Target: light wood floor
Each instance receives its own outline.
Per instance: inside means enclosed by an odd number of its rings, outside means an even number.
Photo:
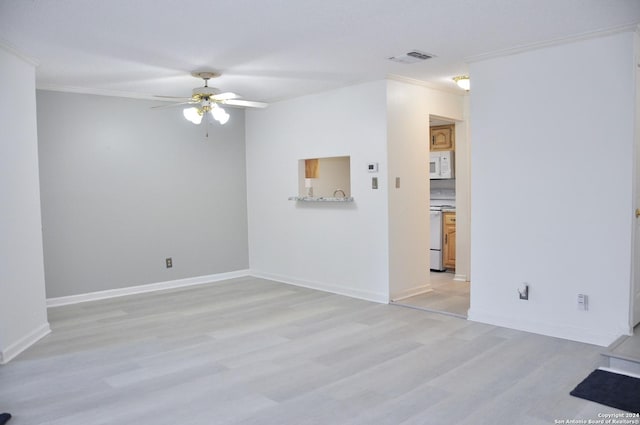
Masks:
[[[466,318],[470,305],[470,282],[461,282],[453,280],[454,276],[454,272],[430,272],[430,280],[432,291],[395,301],[394,304],[409,307],[448,314],[462,318]]]
[[[634,334],[624,340],[621,344],[617,345],[613,351],[616,354],[640,361],[640,324],[634,330]]]
[[[569,396],[569,391],[597,366],[601,347],[520,332],[402,307],[373,303],[254,278],[240,278],[221,283],[53,308],[48,311],[53,333],[0,369],[0,410],[14,414],[9,425],[75,425],[134,424],[139,425],[298,424],[553,424],[555,419],[579,418],[598,419],[598,413],[619,411]]]

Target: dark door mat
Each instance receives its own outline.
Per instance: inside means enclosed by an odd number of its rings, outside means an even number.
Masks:
[[[8,413],[1,413],[0,416],[0,425],[4,425],[5,424],[11,419],[11,415]]]
[[[640,412],[640,379],[603,370],[595,370],[569,393],[573,396],[596,402],[608,406],[634,413]]]

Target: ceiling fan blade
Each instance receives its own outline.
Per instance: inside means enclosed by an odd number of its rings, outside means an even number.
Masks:
[[[178,96],[161,96],[156,94],[152,96],[154,97],[158,97],[162,99],[166,99],[191,100],[191,98],[190,97]]]
[[[269,105],[267,103],[252,101],[236,99],[229,99],[231,100],[226,100],[222,102],[224,105],[240,107],[261,108],[265,108]]]
[[[211,97],[213,100],[218,101],[222,101],[226,100],[235,99],[239,97],[237,94],[230,92],[227,92],[223,93],[217,94]]]
[[[153,109],[162,109],[171,108],[183,105],[193,104],[197,104],[199,102],[190,101],[186,101],[188,102],[171,103],[173,104],[154,106],[150,108]]]

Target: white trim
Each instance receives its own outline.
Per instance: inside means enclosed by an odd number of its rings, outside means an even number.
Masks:
[[[35,67],[39,66],[39,62],[35,59],[24,54],[7,42],[6,40],[0,39],[0,48],[13,55],[25,62]]]
[[[467,282],[468,280],[466,275],[464,274],[455,274],[453,279],[454,281]]]
[[[640,59],[639,54],[640,46],[637,44],[640,43],[640,26],[639,24],[634,39],[634,60],[635,68],[633,84],[634,90],[634,134],[632,146],[632,191],[631,198],[634,211],[640,207],[638,181],[640,181],[640,165],[639,161],[640,155],[640,121],[640,94],[639,90],[640,86]],[[635,305],[640,300],[636,300],[637,293],[640,289],[636,287],[640,284],[640,266],[636,261],[637,255],[636,248],[640,234],[638,234],[638,218],[632,215],[631,224],[631,241],[630,248],[631,262],[630,270],[629,325],[630,329],[634,328],[640,319],[636,317],[636,311],[639,307]]]
[[[603,30],[592,31],[566,37],[552,39],[545,41],[522,45],[510,48],[485,53],[471,56],[464,58],[464,62],[469,63],[477,62],[500,57],[508,56],[521,53],[559,45],[567,44],[579,41],[602,37],[625,32],[633,32],[638,30],[638,24],[628,24],[617,27]]]
[[[394,74],[388,74],[386,77],[387,80],[391,80],[424,87],[435,90],[464,97],[469,95],[469,92],[465,91],[461,89],[451,80],[451,87],[447,86],[443,83],[439,84],[432,81],[427,81],[419,80]]]
[[[606,367],[598,367],[599,370],[601,370],[617,374],[624,375],[635,378],[639,378],[640,380],[640,374],[638,374],[631,372],[614,368]]]
[[[34,344],[42,338],[49,334],[51,331],[48,321],[44,323],[17,341],[10,345],[4,350],[0,351],[0,364],[6,364],[18,355]]]
[[[391,301],[394,302],[400,301],[413,296],[428,293],[434,291],[430,284],[426,284],[420,286],[404,290],[398,293],[391,296]]]
[[[61,85],[36,83],[36,88],[40,90],[62,92],[70,93],[94,95],[134,99],[151,100],[161,102],[175,102],[175,100],[160,98],[151,95],[134,92],[121,91],[104,89]]]
[[[249,276],[249,270],[241,270],[237,271],[208,275],[181,279],[127,287],[75,295],[52,298],[47,299],[47,308],[112,298],[155,291],[178,288],[196,285],[211,283],[236,278]]]
[[[250,275],[254,277],[266,279],[293,285],[322,291],[350,297],[379,303],[388,304],[389,300],[387,294],[367,291],[319,282],[310,281],[269,273],[251,270]]]
[[[615,334],[595,332],[589,329],[565,325],[560,325],[548,323],[534,322],[526,320],[520,320],[510,317],[506,317],[476,310],[471,307],[468,312],[468,320],[513,329],[564,339],[607,347],[619,338],[621,334]]]

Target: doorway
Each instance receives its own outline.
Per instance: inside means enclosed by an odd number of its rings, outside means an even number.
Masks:
[[[430,114],[429,119],[431,142],[430,157],[434,144],[437,150],[451,150],[453,157],[453,174],[450,178],[430,179],[429,195],[425,200],[430,206],[430,262],[429,284],[423,292],[393,302],[398,305],[465,318],[470,307],[469,242],[470,191],[469,166],[470,156],[466,123]],[[444,140],[450,130],[453,140]],[[441,139],[434,141],[434,136]]]

